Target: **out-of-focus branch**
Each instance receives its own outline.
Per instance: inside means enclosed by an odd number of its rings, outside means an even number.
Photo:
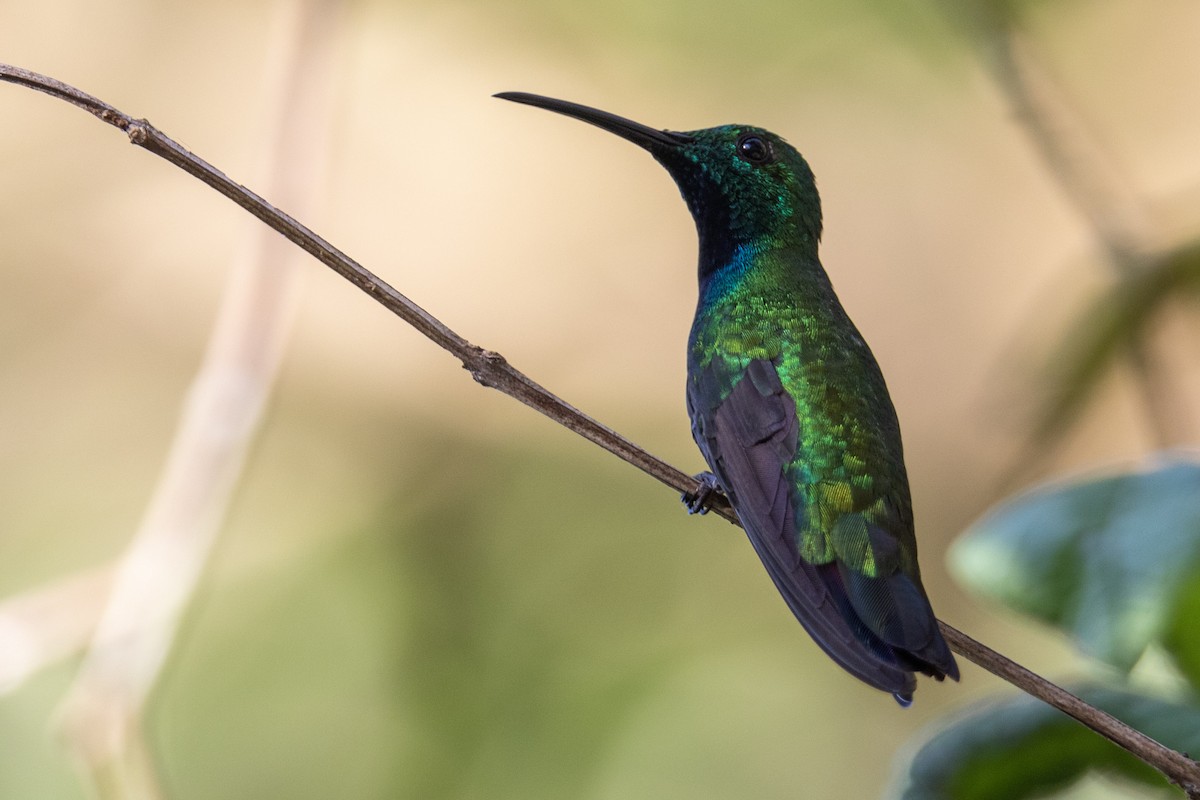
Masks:
[[[142,712],[212,548],[272,385],[286,338],[300,272],[294,249],[266,228],[256,225],[247,228],[245,244],[236,256],[205,357],[189,391],[166,464],[140,526],[116,570],[114,584],[79,673],[62,707],[62,730],[99,797],[153,799],[164,795],[149,746],[142,734]],[[327,145],[330,63],[339,7],[337,0],[283,0],[279,8],[279,28],[267,62],[270,70],[267,151],[260,157],[264,182],[298,207],[309,207]]]
[[[641,469],[654,478],[680,492],[695,492],[699,487],[697,481],[564,402],[508,363],[501,355],[472,344],[315,233],[185,149],[145,121],[137,121],[114,108],[67,85],[24,70],[0,65],[0,80],[19,83],[74,103],[128,133],[132,142],[160,156],[219,191],[335,271],[460,360],[478,382],[504,392]],[[1155,768],[1194,797],[1200,798],[1200,764],[1148,737],[941,621],[940,627],[955,652],[1067,714]],[[737,518],[723,498],[718,497],[711,510],[736,524]]]
[[[1143,210],[1116,167],[1113,159],[1090,134],[1062,90],[1057,86],[1029,41],[1014,24],[990,27],[988,38],[991,71],[997,83],[1004,91],[1044,163],[1069,200],[1084,216],[1113,266],[1120,272],[1135,270],[1147,226]]]
[[[13,691],[43,668],[64,658],[78,653],[92,637],[98,623],[103,604],[114,583],[114,568],[110,565],[81,572],[7,599],[0,606],[0,695]]]
[[[1050,174],[1085,219],[1119,279],[1127,280],[1151,268],[1154,256],[1149,247],[1144,209],[1115,165],[1115,159],[1095,140],[1022,32],[1012,13],[984,12],[979,16],[988,66],[995,80],[1005,93]],[[1135,335],[1125,348],[1142,396],[1148,424],[1159,447],[1167,447],[1189,440],[1188,410],[1182,407],[1169,375],[1145,340]],[[1061,431],[1039,431],[1019,463],[1027,462],[1034,451],[1045,452],[1047,440]]]

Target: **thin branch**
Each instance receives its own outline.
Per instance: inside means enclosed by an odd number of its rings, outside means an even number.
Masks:
[[[98,99],[51,78],[0,63],[0,80],[21,84],[72,103],[127,133],[131,142],[158,155],[223,194],[373,298],[439,346],[459,358],[477,382],[516,398],[580,435],[601,446],[681,493],[696,489],[696,481],[555,396],[506,362],[501,354],[474,345],[324,239],[247,188],[234,181],[153,127],[147,120],[137,120]],[[737,522],[727,502],[714,509],[733,522]]]
[[[143,120],[134,119],[103,102],[55,80],[22,69],[0,64],[0,80],[21,84],[72,103],[126,132],[132,142],[163,158],[217,190],[325,264],[457,358],[480,384],[502,391],[630,463],[680,493],[698,490],[698,482],[561,400],[508,363],[500,354],[478,347],[462,337],[315,233],[215,169]],[[1200,765],[1148,737],[941,621],[940,627],[955,652],[1033,696],[1061,710],[1155,768],[1194,797],[1200,798]],[[712,510],[732,523],[739,524],[727,502],[721,502]]]

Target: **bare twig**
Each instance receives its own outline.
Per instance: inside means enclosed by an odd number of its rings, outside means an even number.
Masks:
[[[514,398],[617,455],[678,492],[691,492],[699,488],[696,481],[553,395],[495,353],[472,344],[309,229],[197,157],[144,120],[136,120],[97,99],[53,79],[11,66],[0,65],[0,80],[21,84],[73,103],[127,133],[132,142],[165,159],[219,191],[342,276],[460,360],[477,381]],[[1200,765],[1133,729],[941,621],[940,626],[954,651],[1026,692],[1059,709],[1152,766],[1194,797],[1200,797]],[[712,510],[733,523],[739,522],[727,503],[721,502]]]
[[[0,64],[0,79],[45,92],[75,105],[126,132],[132,142],[161,157],[225,195],[376,300],[443,349],[458,357],[477,382],[512,396],[618,456],[681,493],[697,488],[696,481],[563,401],[508,364],[501,354],[473,345],[374,274],[303,225],[190,152],[143,120],[136,120],[104,102],[56,80],[14,67]],[[727,502],[717,510],[730,521],[737,522]]]

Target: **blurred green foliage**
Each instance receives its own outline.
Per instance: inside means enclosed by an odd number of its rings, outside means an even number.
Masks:
[[[900,800],[1020,800],[1042,797],[1067,788],[1093,769],[1161,790],[1169,786],[1162,775],[1124,750],[1043,703],[1025,695],[986,705],[941,729],[920,750],[909,767]],[[1101,686],[1075,686],[1071,691],[1092,705],[1105,710],[1153,738],[1187,752],[1200,751],[1200,707]]]
[[[1196,602],[1200,594],[1200,462],[1174,457],[1141,470],[1100,477],[1079,478],[1037,488],[1002,504],[969,529],[951,550],[951,562],[961,581],[978,593],[1064,630],[1087,652],[1128,674],[1149,646],[1156,643],[1169,652],[1189,686],[1185,696],[1170,700],[1110,686],[1082,686],[1076,694],[1162,743],[1181,752],[1200,752],[1200,672],[1196,671],[1200,623]],[[1054,709],[1024,696],[991,704],[940,730],[916,753],[897,792],[906,800],[1016,800],[1042,796],[1070,786],[1090,771],[1131,778],[1150,786],[1167,787],[1162,775]]]
[[[763,731],[790,729],[800,710],[816,716],[841,714],[848,704],[877,702],[884,717],[865,735],[846,717],[846,728],[822,731],[802,761],[834,759],[856,740],[883,749],[911,729],[913,716],[893,712],[889,699],[844,677],[797,631],[739,530],[721,520],[688,518],[672,496],[651,481],[630,480],[629,468],[563,433],[569,451],[457,437],[449,431],[400,427],[375,440],[373,468],[394,479],[390,496],[353,528],[295,542],[280,556],[245,563],[244,543],[233,537],[221,548],[153,700],[148,726],[171,798],[458,798],[787,796],[799,771],[774,768],[795,755],[793,737],[763,738]],[[73,671],[69,664],[0,703],[0,770],[0,798],[83,798],[59,745],[46,729]],[[812,784],[832,793],[847,780],[834,772],[813,777]],[[255,469],[249,485],[271,476]]]
[[[975,592],[1065,630],[1086,653],[1128,673],[1150,643],[1162,640],[1169,623],[1179,618],[1180,604],[1200,586],[1200,463],[1190,459],[1169,458],[1165,464],[1105,477],[1077,479],[1040,487],[1001,505],[970,528],[950,551],[950,562],[958,578]]]
[[[655,512],[633,497],[616,519],[588,512],[621,491],[616,477],[527,453],[438,437],[425,448],[411,440],[405,444],[421,454],[420,482],[399,485],[368,527],[308,555],[306,562],[264,587],[244,585],[210,598],[160,697],[157,726],[177,797],[536,797],[569,796],[589,782],[605,747],[648,693],[660,684],[662,660],[684,655],[686,643],[660,628],[661,616],[638,611],[669,601],[651,564],[637,558],[637,519]],[[231,703],[245,704],[241,731],[221,730]],[[622,630],[615,647],[611,629],[593,637],[577,635],[591,625]],[[571,496],[569,505],[545,499]]]

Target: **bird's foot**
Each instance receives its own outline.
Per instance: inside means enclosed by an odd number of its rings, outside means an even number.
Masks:
[[[695,492],[686,492],[681,495],[681,499],[690,514],[697,514],[704,515],[709,511],[709,502],[713,494],[722,490],[715,475],[711,472],[703,472],[693,477],[700,483]]]

